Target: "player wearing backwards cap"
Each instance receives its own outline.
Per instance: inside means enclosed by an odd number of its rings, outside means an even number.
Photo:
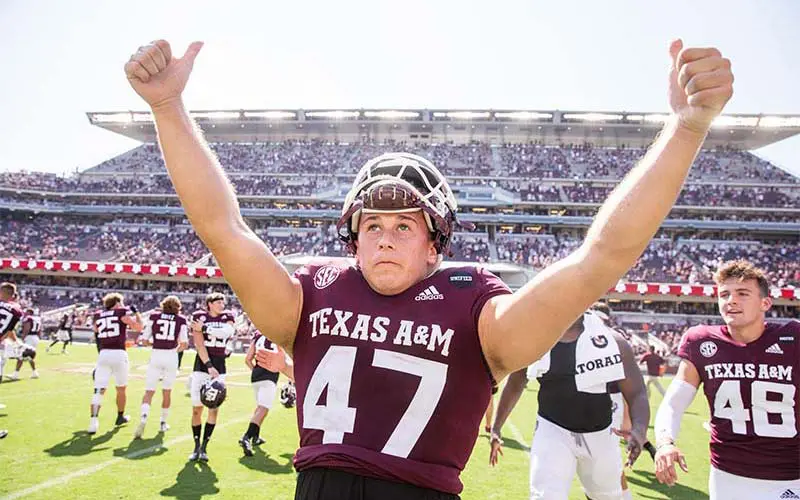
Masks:
[[[343,208],[339,234],[356,256],[356,266],[309,265],[291,276],[242,219],[234,190],[184,107],[181,96],[202,43],[192,43],[182,57],[173,57],[170,44],[162,40],[141,47],[124,66],[130,85],[151,107],[167,169],[193,228],[212,252],[255,326],[294,357],[300,446],[293,463],[298,473],[296,498],[456,498],[463,488],[459,477],[475,442],[493,383],[532,363],[553,346],[565,329],[620,278],[639,256],[671,208],[711,124],[732,94],[731,64],[712,48],[683,48],[679,40],[671,45],[670,103],[673,111],[656,143],[602,206],[580,249],[547,269],[514,294],[492,273],[473,267],[439,269],[456,225],[457,202],[445,178],[429,161],[415,155],[392,153],[370,160],[358,173]]]

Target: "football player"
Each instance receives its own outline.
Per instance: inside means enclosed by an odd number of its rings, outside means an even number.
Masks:
[[[87,433],[96,434],[99,428],[99,413],[103,396],[113,374],[116,385],[116,402],[118,411],[115,426],[123,425],[129,421],[129,417],[124,414],[126,403],[126,389],[128,377],[128,356],[126,350],[127,329],[137,332],[141,331],[143,327],[141,315],[134,306],[125,307],[123,294],[117,293],[109,293],[103,297],[103,310],[96,312],[92,320],[93,330],[96,338],[99,351],[94,376],[94,394],[90,405],[91,417]]]
[[[134,433],[134,438],[138,439],[142,437],[150,411],[150,405],[159,381],[162,381],[162,399],[161,418],[159,431],[163,433],[169,429],[167,420],[171,404],[171,390],[177,375],[177,353],[185,350],[188,345],[188,320],[180,314],[182,307],[181,300],[177,296],[171,295],[163,299],[160,304],[160,311],[150,314],[143,333],[143,341],[152,346],[152,351],[145,378],[145,393],[142,400],[140,416],[140,421]]]
[[[16,381],[19,377],[19,373],[24,361],[28,361],[32,370],[31,378],[40,378],[35,363],[36,346],[38,345],[40,338],[40,334],[42,322],[41,317],[31,308],[25,309],[25,315],[22,320],[21,334],[24,344],[33,349],[21,353],[17,360],[15,372],[9,377]]]
[[[206,308],[193,312],[191,327],[196,353],[190,391],[193,408],[191,422],[194,441],[194,449],[188,459],[193,460],[208,461],[207,446],[218,418],[219,408],[209,408],[206,423],[201,437],[203,406],[200,391],[206,382],[218,378],[223,382],[226,374],[226,347],[228,342],[235,334],[235,317],[231,311],[226,310],[226,297],[221,293],[210,293],[205,300]]]
[[[293,373],[290,366],[286,362],[286,355],[283,349],[276,345],[254,328],[250,345],[245,357],[245,363],[251,370],[251,383],[254,391],[256,406],[247,429],[239,442],[245,456],[253,456],[253,446],[264,444],[264,440],[260,438],[260,428],[270,409],[275,398],[276,386],[280,373],[284,373],[289,379],[293,381]],[[263,350],[268,357],[267,368],[255,363],[255,354]]]
[[[657,448],[655,469],[658,481],[671,485],[677,481],[675,465],[688,472],[685,457],[676,444],[683,414],[691,403],[701,383],[710,409],[711,419],[709,494],[712,500],[744,500],[800,497],[800,424],[798,420],[800,405],[800,322],[794,320],[784,323],[766,322],[766,314],[772,305],[769,283],[763,271],[746,260],[724,262],[713,275],[717,286],[718,308],[724,322],[722,326],[699,325],[688,329],[682,337],[678,351],[681,360],[678,370],[657,412],[654,426]]]
[[[73,329],[76,318],[75,312],[73,312],[64,314],[61,319],[59,325],[56,335],[49,346],[47,347],[46,352],[49,352],[52,347],[59,342],[63,342],[62,350],[62,354],[68,354],[66,349],[68,344],[72,342]]]
[[[364,498],[420,497],[455,498],[462,489],[460,475],[474,446],[493,384],[536,361],[555,344],[565,330],[633,265],[668,214],[712,123],[732,95],[731,63],[714,48],[683,48],[679,39],[672,43],[669,94],[672,111],[651,149],[616,188],[598,213],[583,243],[574,253],[538,274],[514,294],[495,276],[480,267],[442,268],[456,223],[457,201],[442,173],[426,159],[406,153],[391,153],[369,160],[358,173],[346,198],[338,226],[340,237],[356,258],[356,266],[320,262],[300,268],[292,277],[242,218],[234,189],[185,108],[181,96],[202,43],[192,43],[182,57],[174,56],[168,42],[160,39],[140,48],[124,66],[129,83],[151,108],[167,170],[193,228],[211,251],[254,324],[293,357],[297,394],[300,447],[293,460],[297,475],[296,498],[341,498],[354,489],[372,492]]]
[[[3,370],[6,358],[5,341],[7,340],[13,343],[18,341],[15,331],[16,326],[23,316],[23,312],[18,303],[18,297],[16,285],[9,282],[4,282],[0,284],[0,381],[2,381]]]
[[[654,385],[661,395],[664,396],[665,392],[660,382],[661,374],[661,368],[666,362],[656,351],[656,347],[651,345],[647,353],[642,356],[638,361],[639,364],[645,363],[647,371],[646,385],[648,396],[649,398],[650,390],[650,386]]]

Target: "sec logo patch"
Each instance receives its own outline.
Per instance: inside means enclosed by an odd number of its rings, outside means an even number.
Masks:
[[[329,286],[336,281],[341,271],[340,268],[333,266],[324,266],[317,270],[314,276],[314,284],[317,289],[323,289]]]
[[[701,344],[699,349],[701,354],[705,357],[708,358],[712,357],[717,351],[717,347],[715,343],[711,341],[706,341]]]

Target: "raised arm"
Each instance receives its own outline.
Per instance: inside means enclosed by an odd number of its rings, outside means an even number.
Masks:
[[[235,192],[214,155],[208,146],[183,104],[182,93],[202,43],[196,42],[190,45],[182,58],[172,57],[170,45],[166,41],[160,40],[139,49],[125,66],[125,72],[132,87],[151,106],[166,167],[187,216],[199,237],[211,251],[222,269],[226,280],[231,286],[255,325],[262,331],[269,331],[272,339],[291,352],[302,304],[302,290],[299,282],[291,277],[265,245],[245,223],[241,216]]]
[[[638,164],[619,184],[600,209],[582,245],[572,254],[542,271],[531,281],[514,294],[495,297],[485,304],[479,320],[479,332],[483,349],[491,370],[497,380],[512,372],[529,365],[552,347],[569,325],[623,276],[641,254],[673,206],[688,172],[713,120],[731,97],[733,79],[729,62],[714,48],[695,48],[683,49],[680,40],[671,44],[672,70],[670,76],[670,101],[672,112],[658,138]]]

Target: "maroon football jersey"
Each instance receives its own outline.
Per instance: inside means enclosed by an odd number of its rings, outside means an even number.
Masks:
[[[22,319],[22,324],[23,332],[27,331],[26,335],[40,335],[41,331],[41,325],[42,321],[40,316],[32,315],[27,315]]]
[[[2,336],[14,329],[23,315],[23,312],[18,303],[9,301],[0,300],[0,336]]]
[[[212,325],[216,324],[221,325],[231,322],[235,322],[235,317],[233,312],[227,310],[215,317],[205,310],[197,310],[192,315],[192,320],[202,321],[206,325]],[[203,335],[206,348],[209,356],[226,356],[225,350],[226,344],[229,338],[221,338],[210,335],[208,332],[204,332]]]
[[[660,366],[665,363],[663,358],[657,354],[653,353],[647,353],[641,358],[640,363],[643,362],[646,364],[648,375],[653,376],[660,376]]]
[[[755,341],[748,344],[741,344],[732,339],[726,326],[698,326],[689,329],[682,338],[678,354],[694,364],[699,374],[711,413],[711,430],[710,452],[712,465],[718,469],[739,476],[768,480],[800,480],[800,395],[798,378],[800,369],[800,322],[793,321],[783,325],[766,322],[764,334]]]
[[[95,313],[93,321],[97,331],[97,341],[100,350],[107,349],[126,349],[126,340],[127,326],[121,319],[132,314],[131,310],[127,307],[121,307],[100,311]]]
[[[188,324],[187,320],[184,316],[158,312],[150,315],[148,319],[150,323],[151,332],[153,341],[153,349],[170,350],[175,350],[182,338],[184,342],[188,340]]]
[[[301,443],[293,462],[298,472],[313,467],[327,467],[365,476],[401,482],[450,493],[459,493],[463,487],[459,477],[469,457],[477,437],[479,425],[488,404],[493,381],[480,346],[476,324],[483,306],[492,297],[511,292],[498,278],[485,270],[469,267],[443,269],[396,296],[382,296],[371,289],[358,269],[333,265],[310,265],[295,272],[303,288],[303,309],[293,349],[298,402],[297,412]]]

